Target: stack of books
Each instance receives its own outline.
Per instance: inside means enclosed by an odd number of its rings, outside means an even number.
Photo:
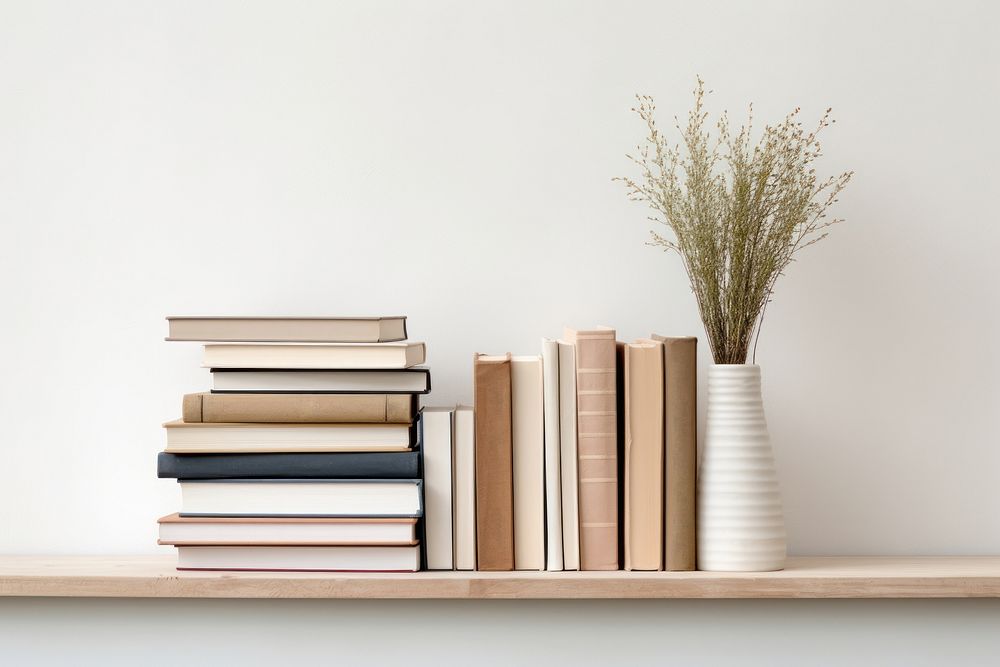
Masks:
[[[408,343],[404,317],[358,318],[283,318],[169,317],[169,340],[204,342],[203,366],[212,370],[212,391],[184,396],[182,419],[166,423],[167,446],[158,459],[158,477],[178,479],[182,497],[181,512],[160,519],[160,543],[178,547],[178,570],[414,571],[421,568],[420,522],[424,503],[418,429],[418,396],[431,390],[423,343]]]

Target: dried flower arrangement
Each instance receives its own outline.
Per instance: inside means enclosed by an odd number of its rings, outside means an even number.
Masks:
[[[672,240],[652,231],[653,243],[680,254],[697,301],[715,364],[746,364],[752,340],[754,345],[776,281],[799,251],[826,237],[828,227],[842,220],[827,218],[827,212],[854,174],[850,171],[820,181],[812,164],[821,156],[818,134],[833,122],[829,108],[812,131],[806,131],[799,119],[798,107],[779,124],[766,126],[758,143],[752,144],[752,105],[747,123],[734,135],[725,112],[717,122],[718,137],[713,139],[707,127],[708,113],[704,110],[705,84],[699,77],[694,93],[695,103],[684,129],[677,123],[683,141],[671,146],[656,125],[654,100],[648,96],[637,96],[638,106],[632,110],[647,124],[648,136],[635,155],[627,155],[641,170],[641,180],[621,176],[631,200],[647,202],[655,213],[649,220],[666,225],[673,234]]]

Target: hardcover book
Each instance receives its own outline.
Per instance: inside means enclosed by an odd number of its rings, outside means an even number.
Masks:
[[[175,513],[159,519],[159,544],[181,546],[260,545],[348,546],[353,545],[416,545],[416,518],[309,518],[297,517],[275,518],[253,517],[183,517]]]
[[[479,570],[508,571],[514,568],[513,490],[511,414],[511,368],[510,355],[492,356],[477,354],[474,363],[476,496],[476,524],[477,562]]]
[[[455,569],[460,570],[476,570],[476,484],[475,461],[475,416],[473,408],[469,406],[457,406],[455,411],[454,428],[454,538]]]
[[[542,338],[543,383],[544,399],[544,447],[545,533],[546,569],[550,571],[562,571],[563,565],[562,501],[560,447],[560,410],[559,345],[557,341]]]
[[[578,464],[579,486],[580,551],[581,570],[619,570],[618,551],[618,499],[616,353],[615,330],[610,328],[603,327],[592,330],[566,330],[565,338],[576,345]]]
[[[392,452],[271,453],[252,454],[175,454],[164,452],[158,453],[158,478],[199,479],[253,478],[264,479],[306,479],[310,478],[371,479],[413,479],[421,477],[419,450]]]
[[[559,340],[559,406],[561,487],[562,495],[561,502],[564,570],[580,570],[579,531],[578,453],[577,440],[577,408],[575,346],[571,343]]]
[[[425,362],[425,345],[421,342],[409,343],[378,343],[326,344],[304,343],[293,344],[267,343],[246,344],[242,343],[208,344],[204,346],[203,367],[212,368],[283,369],[402,369],[419,365]]]
[[[406,369],[366,369],[356,370],[283,369],[212,369],[213,385],[212,394],[233,393],[352,394],[427,394],[431,389],[429,369],[421,367],[413,367]]]
[[[168,341],[194,341],[207,342],[222,341],[245,342],[390,342],[406,340],[406,318],[402,316],[382,317],[231,317],[169,316],[168,320],[169,330]]]
[[[454,568],[453,539],[453,490],[452,486],[453,472],[453,410],[448,408],[436,408],[424,407],[420,418],[424,459],[424,514],[426,561],[427,568],[433,570],[450,570]]]
[[[409,424],[330,424],[236,423],[187,423],[179,420],[164,424],[167,434],[167,453],[189,453],[320,452],[345,451],[405,451],[411,448],[415,439],[415,429]]]
[[[661,570],[663,543],[663,452],[664,448],[663,425],[664,398],[663,345],[657,342],[639,342],[626,345],[624,362],[625,414],[624,470],[624,557],[626,570]]]
[[[420,552],[418,546],[180,546],[178,550],[178,570],[288,571],[401,572],[411,572],[420,570]]]
[[[545,570],[544,446],[542,361],[538,355],[511,357],[511,368],[514,540],[514,562],[516,570]]]
[[[182,402],[183,421],[187,423],[237,423],[241,422],[314,423],[412,423],[416,414],[417,402],[413,395],[399,394],[229,394],[196,393],[185,395]]]

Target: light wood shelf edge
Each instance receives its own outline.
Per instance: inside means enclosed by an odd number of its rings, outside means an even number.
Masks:
[[[431,599],[528,599],[715,598],[1000,598],[1000,557],[790,557],[786,571],[770,573],[512,572],[426,572],[402,574],[176,572],[174,555],[165,556],[0,556],[0,597],[224,598]]]

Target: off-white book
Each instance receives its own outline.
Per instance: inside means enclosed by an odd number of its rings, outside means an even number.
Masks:
[[[563,571],[563,548],[561,495],[560,440],[559,357],[558,341],[542,338],[544,438],[544,452],[545,460],[544,469],[545,503],[546,569],[550,571]]]
[[[416,530],[417,519],[411,518],[307,518],[295,517],[273,518],[247,517],[182,517],[177,513],[159,519],[159,544],[186,546],[281,545],[285,546],[298,545],[330,546],[335,545],[412,545],[417,543]]]
[[[424,483],[424,516],[426,539],[426,565],[429,570],[450,570],[454,568],[453,551],[452,478],[453,425],[453,410],[449,408],[433,408],[425,407],[421,413],[423,440],[421,444],[423,451]]]
[[[221,480],[178,480],[181,491],[181,516],[246,516],[269,517],[293,516],[306,517],[418,517],[423,513],[421,480],[335,480],[329,479],[299,480],[225,479]]]
[[[343,571],[395,572],[420,570],[419,546],[183,546],[178,548],[178,570],[185,570]]]
[[[476,564],[475,441],[475,421],[474,408],[467,406],[458,406],[455,411],[454,428],[454,447],[453,466],[454,472],[453,505],[454,525],[453,529],[454,539],[455,570],[476,570]]]
[[[376,342],[399,341],[406,339],[406,318],[402,316],[376,317],[292,317],[168,316],[169,334],[167,340],[177,341],[314,342]]]
[[[295,344],[264,343],[246,344],[240,343],[204,345],[202,366],[209,368],[287,369],[402,369],[422,364],[425,360],[425,347],[423,342],[410,343],[360,343],[326,344],[299,343]]]
[[[564,570],[580,570],[579,532],[578,458],[577,432],[576,367],[575,346],[571,343],[559,340],[559,389],[561,493],[562,529]]]
[[[361,424],[345,423],[341,424],[241,423],[189,423],[177,420],[164,424],[167,434],[167,452],[176,454],[221,453],[331,452],[340,451],[403,451],[411,448],[411,428],[409,424]]]
[[[516,570],[545,570],[544,503],[544,447],[542,362],[540,356],[514,356],[511,360],[513,479],[514,543],[514,564]]]

